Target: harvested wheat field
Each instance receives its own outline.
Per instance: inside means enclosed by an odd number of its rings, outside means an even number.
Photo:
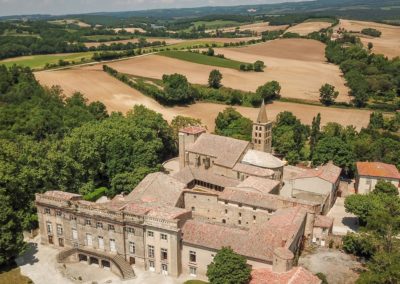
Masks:
[[[114,28],[113,30],[117,33],[122,30],[125,30],[126,32],[133,33],[137,32],[142,33],[146,33],[146,31],[144,29],[135,27],[132,27],[128,28]]]
[[[227,58],[245,62],[254,62],[258,60],[264,61],[267,66],[264,72],[243,72],[236,70],[224,68],[218,68],[224,76],[222,82],[225,86],[246,91],[254,91],[260,86],[271,80],[279,81],[282,87],[281,95],[284,97],[319,101],[319,88],[326,83],[334,85],[340,94],[336,101],[349,101],[348,90],[337,66],[325,62],[324,53],[324,45],[317,41],[301,39],[285,39],[272,41],[241,48],[217,48],[215,53],[224,54]],[[210,73],[215,67],[188,62],[156,55],[151,55],[107,64],[113,68],[124,73],[140,76],[159,79],[165,74],[179,73],[185,75],[191,83],[206,84]],[[100,65],[90,68],[101,69]]]
[[[91,47],[97,47],[103,44],[106,45],[110,45],[114,43],[121,43],[125,44],[130,43],[135,43],[139,42],[139,38],[135,38],[131,39],[121,40],[116,41],[98,42],[88,42],[84,43],[86,47],[90,48]],[[156,38],[150,37],[152,38],[146,38],[146,41],[152,43],[150,42],[161,41],[165,41],[167,45],[179,43],[183,42],[184,40],[179,39],[165,38]]]
[[[120,111],[125,113],[131,109],[135,104],[142,104],[153,110],[163,114],[164,118],[169,121],[174,117],[178,115],[188,116],[201,119],[203,123],[207,126],[209,130],[213,130],[215,125],[214,121],[218,113],[228,106],[210,103],[199,103],[186,107],[166,107],[162,106],[152,99],[131,88],[102,71],[98,69],[87,67],[74,68],[56,71],[45,71],[34,73],[41,84],[48,86],[58,85],[62,87],[66,95],[70,95],[76,91],[82,92],[87,97],[89,101],[101,101],[106,105],[109,111]],[[314,116],[318,113],[322,113],[322,124],[332,121],[345,125],[355,125],[359,129],[367,126],[370,112],[365,110],[342,109],[280,102],[276,102],[267,106],[268,115],[270,119],[274,119],[279,112],[286,111],[291,111],[305,123],[310,124]],[[246,107],[237,107],[237,110],[245,116],[255,120],[259,109]]]
[[[287,25],[282,25],[272,26],[267,22],[262,22],[260,23],[256,23],[245,25],[239,26],[239,30],[242,31],[249,30],[259,35],[261,35],[262,32],[269,31],[284,30],[289,26]],[[224,32],[234,32],[236,29],[236,27],[232,27],[228,28],[220,29]]]
[[[367,46],[368,42],[373,43],[373,52],[383,54],[389,58],[393,58],[400,55],[400,26],[394,26],[380,23],[359,21],[347,20],[342,19],[339,24],[335,29],[343,28],[349,32],[359,33],[360,38],[363,44]],[[364,35],[360,33],[363,28],[373,28],[378,30],[382,32],[381,36],[376,38]]]
[[[326,28],[329,28],[332,24],[328,22],[320,22],[316,21],[314,22],[310,21],[312,22],[304,22],[293,26],[287,29],[286,32],[298,33],[302,36],[305,36],[313,32],[316,32]]]

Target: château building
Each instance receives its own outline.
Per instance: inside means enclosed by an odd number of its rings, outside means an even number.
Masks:
[[[200,127],[188,127],[179,132],[179,171],[172,173],[157,172],[148,175],[127,196],[119,195],[110,200],[94,202],[84,201],[81,195],[58,191],[49,191],[35,196],[42,244],[53,246],[60,249],[57,261],[62,262],[86,262],[110,269],[125,279],[135,277],[135,267],[177,277],[181,275],[206,280],[207,266],[220,248],[229,246],[236,252],[246,257],[248,263],[258,274],[276,278],[297,275],[294,260],[305,243],[312,241],[316,218],[322,208],[319,203],[279,195],[282,181],[284,163],[271,154],[271,128],[272,122],[268,121],[264,103],[253,127],[253,137],[251,142],[210,134]]]

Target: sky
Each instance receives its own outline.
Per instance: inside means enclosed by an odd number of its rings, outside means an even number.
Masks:
[[[84,13],[98,12],[128,11],[164,8],[180,8],[189,7],[212,6],[227,6],[251,4],[267,4],[285,2],[298,2],[299,0],[240,0],[0,0],[0,16],[13,15],[42,14],[47,14],[58,15]]]

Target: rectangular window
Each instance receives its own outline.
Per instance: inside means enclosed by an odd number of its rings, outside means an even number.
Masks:
[[[76,216],[70,215],[70,220],[75,221],[77,220],[77,217]]]
[[[110,251],[112,252],[116,252],[116,246],[115,239],[110,239]]]
[[[45,208],[45,214],[51,214],[51,212],[50,208]]]
[[[46,225],[48,234],[52,234],[52,224],[49,222],[47,222]]]
[[[72,229],[72,236],[73,240],[77,240],[78,238],[78,234],[76,229]]]
[[[99,222],[97,222],[96,225],[97,228],[99,228],[103,229],[103,223]]]
[[[135,246],[134,242],[129,242],[129,251],[131,254],[135,254]]]
[[[108,230],[110,231],[114,231],[115,233],[115,229],[114,225],[109,224],[108,226]]]
[[[154,232],[152,231],[148,231],[147,234],[148,237],[154,237]]]
[[[148,257],[153,258],[154,258],[154,246],[150,245],[148,245]]]
[[[61,224],[57,224],[57,235],[61,236],[62,234],[63,236],[63,229]]]
[[[128,234],[130,234],[134,235],[135,233],[135,229],[132,227],[126,227],[126,230]]]
[[[160,236],[161,240],[167,240],[167,234],[161,234]]]
[[[104,249],[104,238],[102,236],[98,236],[98,243],[99,249],[105,250]]]
[[[62,212],[58,210],[56,212],[56,216],[61,217],[62,216]]]
[[[91,247],[93,246],[92,235],[90,234],[86,234],[86,240],[87,246]]]
[[[155,269],[155,262],[150,260],[149,263],[149,267],[150,271],[154,271]]]
[[[163,248],[161,248],[161,260],[167,260],[168,258],[168,256],[167,249]]]
[[[190,276],[195,277],[197,276],[197,268],[195,267],[190,266],[189,268],[190,272]]]
[[[91,226],[91,220],[90,219],[86,219],[85,221],[85,225]]]
[[[194,251],[190,251],[189,254],[189,258],[190,262],[196,263],[194,262],[196,262],[196,252]]]

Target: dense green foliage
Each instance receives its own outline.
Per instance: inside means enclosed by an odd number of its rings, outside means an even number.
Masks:
[[[320,88],[319,93],[320,91],[320,102],[325,105],[329,105],[333,104],[336,98],[338,97],[339,93],[338,91],[335,91],[335,87],[329,84],[325,84]]]
[[[271,81],[257,88],[256,93],[257,94],[264,100],[267,102],[269,102],[275,99],[281,98],[280,97],[280,95],[281,87],[278,81]]]
[[[346,198],[345,203],[346,211],[355,214],[360,219],[361,230],[361,234],[350,234],[345,237],[344,242],[344,249],[348,252],[356,255],[365,257],[369,260],[367,264],[368,270],[362,273],[356,283],[398,283],[400,280],[399,266],[400,254],[400,243],[397,236],[400,232],[400,199],[399,195],[394,193],[392,186],[387,183],[382,182],[378,185],[378,189],[366,195],[351,195]]]
[[[222,249],[218,251],[213,260],[207,267],[207,276],[211,284],[245,284],[249,282],[251,269],[247,265],[246,258],[237,254],[230,248],[223,247]]]
[[[219,113],[215,121],[216,124],[215,129],[215,133],[219,135],[227,136],[243,140],[251,141],[252,130],[252,126],[253,122],[249,119],[244,117],[232,107],[227,107],[224,111]]]
[[[219,70],[212,70],[209,75],[208,84],[210,88],[219,89],[221,86],[221,81],[223,77],[223,76]]]
[[[16,256],[22,247],[20,238],[22,229],[28,230],[37,227],[37,218],[35,213],[34,194],[55,189],[83,194],[94,199],[102,187],[108,188],[107,194],[111,196],[122,192],[129,193],[146,174],[159,170],[162,162],[177,154],[176,142],[172,130],[162,116],[142,106],[137,106],[125,116],[115,112],[109,116],[104,105],[98,102],[87,103],[82,94],[77,93],[68,98],[64,97],[58,88],[46,89],[40,86],[29,69],[14,67],[8,70],[0,66],[0,198],[2,202],[2,210],[0,214],[1,231],[0,242],[0,260],[6,262]],[[12,236],[15,246],[9,243]]]
[[[308,126],[301,124],[300,120],[290,112],[286,111],[278,114],[275,124],[272,131],[273,134],[272,139],[272,144],[276,152],[286,157],[286,158],[290,164],[295,164],[300,161],[306,159],[306,155],[303,149],[309,135],[310,130]]]
[[[163,80],[165,97],[164,100],[169,103],[174,104],[188,104],[194,102],[196,96],[195,91],[184,75],[179,74],[175,74],[169,75],[163,75],[162,80]]]
[[[197,119],[189,117],[182,116],[178,115],[179,116],[174,117],[171,122],[171,127],[173,131],[173,134],[176,142],[178,139],[179,130],[186,127],[193,126],[200,126],[204,127],[200,119]]]
[[[345,34],[342,39],[328,42],[326,49],[326,56],[329,61],[339,65],[344,74],[345,78],[350,89],[350,94],[353,98],[354,105],[361,107],[368,105],[373,108],[389,110],[395,110],[399,108],[400,78],[398,75],[400,71],[400,57],[389,59],[382,55],[378,55],[371,53],[364,49],[358,38]]]
[[[380,31],[373,28],[365,28],[361,30],[361,33],[365,35],[373,36],[374,37],[380,37],[382,33]]]

